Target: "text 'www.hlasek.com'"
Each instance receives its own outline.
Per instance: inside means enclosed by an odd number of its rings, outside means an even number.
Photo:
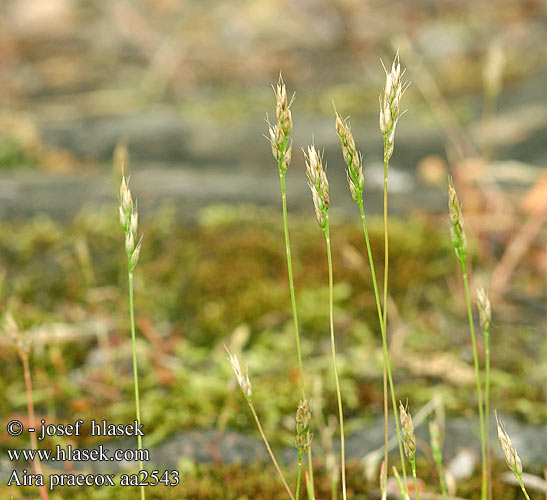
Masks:
[[[111,424],[104,420],[98,421],[92,420],[87,427],[81,418],[72,424],[49,424],[42,420],[39,428],[27,427],[19,420],[11,420],[6,427],[8,435],[14,437],[34,434],[40,443],[49,438],[64,441],[51,448],[17,448],[7,450],[8,459],[13,464],[17,464],[9,474],[6,486],[31,486],[46,487],[51,491],[58,487],[77,487],[147,486],[177,486],[180,481],[178,470],[144,470],[141,463],[150,461],[150,453],[148,449],[116,448],[101,444],[92,448],[81,448],[68,444],[64,444],[65,440],[82,435],[110,437],[131,437],[144,436],[143,425],[136,420],[129,424]],[[130,462],[138,463],[141,469],[134,472],[104,473],[91,472],[84,467],[91,462],[102,463],[124,463],[124,470]],[[63,466],[64,472],[58,472],[59,464]],[[47,466],[47,473],[42,470],[42,465]]]

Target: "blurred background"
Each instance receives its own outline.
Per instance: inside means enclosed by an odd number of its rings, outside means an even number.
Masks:
[[[399,398],[447,417],[446,461],[461,458],[476,479],[477,445],[472,359],[460,278],[448,234],[445,179],[452,174],[461,200],[472,254],[472,289],[488,286],[494,309],[492,403],[506,418],[526,468],[540,476],[545,465],[547,352],[545,324],[546,284],[547,156],[547,14],[545,1],[458,1],[258,0],[250,1],[166,0],[98,1],[76,0],[3,0],[0,4],[0,292],[2,310],[10,310],[31,342],[37,416],[56,422],[96,418],[132,421],[133,411],[123,239],[116,216],[120,172],[111,165],[116,144],[128,147],[132,194],[137,198],[144,244],[135,280],[144,419],[153,460],[183,469],[188,479],[178,494],[193,498],[242,498],[251,491],[270,499],[282,494],[274,477],[229,464],[264,460],[263,450],[240,394],[236,392],[222,345],[227,344],[248,363],[264,427],[286,464],[294,460],[293,435],[298,383],[285,265],[278,176],[267,139],[266,113],[276,114],[272,85],[282,73],[289,92],[295,92],[293,161],[287,177],[291,235],[309,389],[327,421],[336,409],[329,362],[326,265],[322,237],[315,222],[300,149],[312,142],[325,150],[332,202],[336,321],[356,496],[377,487],[365,478],[363,455],[381,445],[381,345],[357,210],[349,194],[333,118],[333,99],[341,116],[351,116],[352,131],[365,159],[365,201],[379,274],[382,268],[382,140],[378,127],[378,102],[385,76],[381,60],[388,67],[398,49],[410,86],[405,95],[390,171],[391,254],[391,346]],[[26,404],[21,366],[7,336],[1,336],[1,415],[25,418]],[[460,496],[470,495],[476,485],[456,464],[453,472]],[[434,472],[428,475],[427,431],[423,431],[424,488],[435,488]],[[316,434],[318,468],[323,466],[320,442],[330,442],[327,428]],[[516,491],[501,481],[497,498],[511,498]],[[496,441],[492,443],[500,473],[504,471]],[[1,480],[13,466],[0,460]],[[20,445],[2,435],[2,448]],[[28,492],[11,489],[8,494],[23,499]],[[76,445],[98,444],[86,435]]]

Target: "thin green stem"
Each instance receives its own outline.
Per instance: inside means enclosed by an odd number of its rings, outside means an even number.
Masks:
[[[416,470],[415,457],[414,457],[409,461],[411,462],[411,466],[413,477],[415,493],[416,500],[419,500],[419,495],[417,479]]]
[[[383,328],[382,335],[384,354],[389,382],[397,434],[398,438],[399,447],[404,486],[408,497],[408,486],[404,456],[403,449],[403,443],[399,426],[399,422],[397,416],[397,408],[388,352],[387,341],[387,305],[388,285],[389,263],[389,248],[388,225],[388,195],[387,188],[389,161],[386,155],[386,151],[388,146],[386,137],[384,140],[384,178],[383,201],[384,233],[384,277],[383,300],[383,316],[382,320]]]
[[[288,274],[290,294],[296,343],[300,380],[300,387],[302,398],[306,399],[304,386],[303,363],[302,359],[300,338],[294,285],[292,261],[288,225],[285,178],[285,174],[280,172],[280,182],[282,197],[282,202],[283,218],[285,241]]]
[[[465,296],[469,326],[471,336],[472,344],[477,394],[480,426],[481,442],[482,481],[481,482],[481,500],[487,500],[487,473],[486,450],[485,421],[483,410],[483,403],[480,376],[480,371],[473,319],[468,282],[466,266],[465,261],[460,261],[460,265],[464,284]]]
[[[325,232],[328,265],[329,285],[329,318],[330,326],[331,348],[334,375],[335,379],[339,415],[340,435],[341,463],[341,473],[343,500],[347,499],[346,488],[345,461],[345,447],[344,428],[343,413],[341,393],[338,373],[336,359],[336,352],[334,332],[333,290],[333,271],[328,219],[327,217],[327,224]]]
[[[300,486],[301,480],[302,460],[302,454],[299,449],[298,454],[298,460],[297,473],[296,492],[295,496],[296,500],[299,500],[300,496]]]
[[[389,248],[388,225],[388,198],[387,187],[389,162],[386,157],[384,160],[384,177],[383,200],[384,239],[384,272],[383,295],[383,322],[384,332],[387,332],[387,305],[388,285],[389,263]],[[386,148],[386,144],[384,144],[384,149]],[[387,143],[385,139],[383,143]]]
[[[293,273],[292,261],[288,223],[286,195],[286,186],[285,179],[286,175],[281,168],[283,157],[278,162],[280,177],[280,183],[282,198],[282,206],[284,230],[287,265],[290,294],[292,311],[298,362],[299,368],[300,390],[303,401],[307,399],[305,391],[303,367],[299,329]],[[314,487],[313,465],[311,445],[307,453],[309,482],[313,493]]]
[[[139,386],[138,379],[138,371],[136,351],[135,317],[134,316],[134,295],[133,272],[129,270],[128,275],[130,325],[131,330],[132,350],[133,373],[134,385],[135,401],[136,417],[139,424],[141,423],[140,408]],[[142,439],[139,434],[137,437],[138,450],[142,450]],[[141,485],[141,500],[145,500],[145,487]],[[143,470],[143,465],[142,460],[139,460],[139,470]]]
[[[524,484],[522,480],[522,478],[517,476],[517,479],[522,490],[527,500],[530,500],[530,498],[525,488]]]
[[[395,466],[393,466],[392,470],[398,486],[399,490],[401,494],[401,498],[404,500],[408,500],[409,498],[408,492],[407,488],[404,487],[400,479],[400,477]]]
[[[439,481],[443,498],[447,498],[448,494],[444,477],[444,473],[443,469],[442,460],[440,461],[435,460],[439,477]]]
[[[266,447],[268,453],[281,479],[283,484],[286,489],[290,499],[295,500],[295,498],[292,493],[272,451],[268,441],[261,425],[260,421],[256,412],[253,404],[251,400],[247,399],[248,404],[250,408],[255,421],[262,439]]]
[[[370,243],[363,201],[361,198],[359,205],[367,252],[371,273],[380,328],[383,338],[385,337],[385,333],[382,309],[379,296],[379,292],[377,283],[374,263]],[[386,356],[386,351],[383,351],[383,379],[384,401],[384,444],[385,452],[384,457],[386,472],[388,465],[388,405],[387,382],[387,368],[389,360]]]

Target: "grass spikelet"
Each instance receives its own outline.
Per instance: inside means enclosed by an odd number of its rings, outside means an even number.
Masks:
[[[359,204],[363,201],[363,191],[364,183],[362,155],[357,151],[354,138],[348,120],[342,120],[335,108],[336,122],[336,130],[341,142],[342,152],[347,168],[346,172],[351,195],[355,202]]]
[[[409,461],[410,462],[413,476],[416,500],[418,500],[418,489],[416,471],[415,453],[416,449],[416,441],[412,419],[410,414],[408,411],[408,406],[405,406],[399,401],[399,409],[403,440],[405,454]]]
[[[448,196],[449,216],[451,224],[451,235],[452,241],[456,254],[461,266],[466,266],[467,249],[466,238],[461,208],[452,179],[449,176],[448,183]]]
[[[228,361],[229,361],[239,386],[244,395],[252,414],[262,439],[272,462],[291,500],[295,500],[295,498],[275,457],[265,434],[254,406],[253,399],[252,387],[247,370],[244,376],[239,363],[237,356],[231,353],[227,347],[225,346],[228,356]]]
[[[328,182],[323,164],[323,155],[318,152],[313,144],[304,152],[308,182],[312,195],[316,216],[319,225],[325,234],[328,232],[328,210],[330,204]]]
[[[497,427],[498,439],[503,452],[506,463],[515,476],[527,500],[530,500],[522,479],[522,463],[515,447],[511,439],[506,430],[504,423],[498,419],[497,411],[494,411]]]
[[[404,69],[401,73],[401,67],[398,53],[397,53],[392,64],[391,70],[389,72],[384,68],[386,75],[386,80],[383,94],[380,99],[379,127],[384,139],[384,163],[389,162],[394,150],[394,142],[395,132],[398,121],[402,114],[400,111],[400,105],[401,99],[409,84],[403,83],[401,79],[404,74]]]
[[[230,352],[226,346],[225,347],[228,354],[228,358],[237,381],[240,388],[243,393],[248,400],[252,399],[252,386],[250,380],[248,376],[248,367],[244,376],[243,372],[239,364],[238,358]]]

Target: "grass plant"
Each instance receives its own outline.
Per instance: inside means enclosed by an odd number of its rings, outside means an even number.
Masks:
[[[407,86],[402,81],[403,73],[397,54],[386,76],[385,88],[381,97],[379,125],[383,140],[383,223],[384,271],[382,297],[378,284],[364,204],[363,156],[357,149],[348,118],[343,120],[335,109],[335,128],[341,143],[351,197],[359,208],[382,342],[383,366],[384,456],[380,470],[380,489],[382,500],[388,495],[389,445],[398,440],[402,477],[393,465],[391,470],[403,499],[409,500],[409,489],[405,466],[405,455],[410,464],[416,500],[419,496],[416,462],[416,438],[413,425],[420,426],[420,412],[415,413],[414,424],[407,405],[397,405],[388,345],[387,303],[389,292],[388,181],[390,160],[393,154],[396,127],[401,115],[400,102]],[[264,429],[268,430],[267,416],[262,415],[264,428],[255,407],[253,390],[248,372],[242,370],[238,358],[227,349],[229,362],[281,483],[271,474],[279,491],[284,488],[290,500],[300,500],[304,482],[309,500],[315,499],[314,474],[312,456],[312,399],[307,397],[289,234],[286,186],[286,173],[291,161],[293,126],[291,108],[294,96],[289,99],[282,77],[274,87],[276,103],[276,120],[269,127],[269,139],[278,168],[280,181],[286,261],[298,366],[298,383],[300,396],[295,415],[296,474],[285,475],[273,451]],[[329,217],[330,204],[329,187],[323,155],[313,144],[304,151],[308,183],[311,191],[317,220],[325,240],[328,275],[328,300],[330,360],[325,357],[326,367],[331,360],[336,392],[337,417],[330,415],[327,426],[323,420],[323,401],[315,402],[313,418],[322,421],[319,425],[321,443],[325,452],[325,467],[330,477],[330,485],[317,480],[317,491],[323,495],[330,486],[332,499],[336,500],[341,486],[343,500],[351,498],[351,463],[346,465],[343,401],[337,362],[334,317],[334,289],[332,244]],[[481,500],[487,499],[492,482],[490,476],[489,417],[490,405],[490,344],[491,306],[485,289],[478,289],[476,302],[485,347],[484,390],[482,385],[478,350],[474,327],[467,270],[467,245],[461,208],[453,183],[449,178],[448,194],[452,244],[455,250],[463,280],[466,307],[472,346],[481,439]],[[141,422],[134,299],[134,272],[138,262],[143,239],[138,236],[138,213],[125,176],[122,176],[119,197],[119,219],[125,238],[135,411],[137,420]],[[36,425],[29,357],[30,347],[27,338],[21,335],[13,318],[8,313],[5,320],[5,329],[14,341],[24,372],[29,426]],[[494,411],[499,441],[507,464],[515,476],[526,499],[531,500],[524,485],[521,461],[503,423]],[[440,429],[445,425],[432,421],[429,427],[432,453],[443,497],[449,498],[443,470],[442,441]],[[390,441],[388,423],[390,396],[394,413],[396,433]],[[340,438],[340,464],[332,450],[337,419]],[[37,457],[32,464],[35,473],[42,474],[41,465]],[[39,489],[41,500],[48,500],[48,490],[43,487]],[[36,434],[30,433],[31,447],[37,450]],[[139,488],[141,500],[145,500],[145,486]],[[321,399],[320,390],[313,390],[314,399]],[[137,436],[138,449],[142,451],[142,438]],[[292,489],[286,477],[291,481],[296,477],[296,485]],[[307,456],[307,471],[302,467]],[[280,443],[270,436],[274,445]],[[294,387],[289,380],[286,386]]]
[[[342,399],[336,357],[336,348],[334,326],[333,295],[333,273],[329,218],[329,207],[330,203],[328,182],[326,174],[326,169],[323,165],[323,155],[316,150],[315,146],[311,145],[304,152],[308,182],[312,195],[317,220],[325,238],[327,256],[329,291],[329,317],[332,363],[336,388],[340,434],[341,478],[343,500],[347,498],[346,484],[344,423]]]
[[[472,345],[479,416],[481,448],[481,463],[482,467],[481,480],[481,500],[486,500],[488,495],[488,472],[486,450],[486,445],[487,437],[485,429],[485,417],[483,407],[483,395],[481,384],[479,360],[473,319],[468,280],[467,269],[467,246],[462,214],[460,204],[451,178],[449,178],[448,194],[449,202],[449,214],[451,225],[451,233],[452,241],[459,264],[462,276],[464,287],[465,299]]]
[[[298,317],[294,282],[290,240],[288,224],[286,192],[286,173],[291,161],[292,149],[292,141],[291,136],[293,125],[290,107],[294,99],[294,95],[288,100],[286,87],[280,74],[278,82],[274,89],[276,101],[276,120],[275,124],[268,123],[272,153],[277,162],[280,181],[285,246],[289,286],[297,355],[299,374],[299,382],[302,401],[307,401],[306,396]],[[307,448],[308,466],[308,494],[309,500],[314,500],[314,481],[311,445]],[[300,484],[301,468],[299,464],[298,473],[298,484]]]
[[[243,375],[237,356],[233,355],[226,346],[225,348],[228,354],[228,358],[239,386],[244,395],[252,414],[262,439],[266,447],[267,451],[282,482],[291,500],[296,500],[274,455],[263,429],[253,403],[253,397],[252,386],[248,374],[248,370]],[[299,490],[299,481],[297,484],[297,493]]]
[[[494,411],[497,427],[498,439],[503,452],[506,463],[515,476],[523,493],[527,500],[531,500],[523,483],[522,474],[523,470],[521,461],[519,456],[513,443],[506,430],[504,423],[498,419],[497,411]]]
[[[353,199],[359,207],[373,287],[380,328],[382,337],[383,357],[384,431],[384,474],[388,472],[388,443],[389,439],[388,420],[388,379],[394,412],[396,413],[396,403],[387,342],[386,327],[387,314],[385,308],[382,310],[379,293],[364,206],[363,189],[364,185],[363,164],[363,156],[357,151],[354,139],[348,119],[342,120],[335,108],[336,124],[336,130],[341,142],[342,152],[347,169],[347,177],[351,195]],[[400,115],[399,110],[400,99],[406,86],[401,83],[398,57],[396,57],[390,73],[386,73],[386,88],[384,96],[384,105],[381,109],[380,116],[380,126],[384,139],[384,216],[385,256],[386,254],[384,281],[384,304],[387,304],[387,280],[388,258],[387,219],[387,170],[393,149],[395,127]],[[406,487],[406,472],[404,464],[402,443],[397,421],[396,426],[404,480]],[[388,130],[385,125],[386,120],[393,120]],[[390,130],[390,136],[386,139],[385,134]],[[388,145],[392,150],[386,150],[386,140]]]
[[[125,248],[127,259],[130,321],[132,348],[133,377],[134,385],[135,409],[137,421],[141,423],[138,369],[136,349],[135,315],[134,310],[134,270],[137,264],[139,258],[142,241],[142,236],[137,244],[138,234],[138,214],[136,206],[133,202],[132,196],[125,177],[122,177],[120,192],[120,202],[119,211],[120,223],[125,236]],[[137,439],[138,450],[142,450],[142,437],[138,434]],[[140,486],[141,500],[145,500],[145,486]],[[139,470],[143,470],[143,463],[139,460]]]
[[[389,163],[394,151],[394,143],[396,127],[401,116],[400,107],[401,99],[408,86],[407,82],[403,84],[401,79],[404,74],[401,70],[398,52],[395,57],[389,72],[384,68],[386,75],[386,80],[383,95],[380,99],[379,128],[383,137],[384,149],[383,159],[384,167],[383,198],[384,244],[384,271],[383,294],[383,327],[384,371],[388,375],[394,415],[397,413],[395,394],[389,362],[389,355],[387,345],[387,309],[389,266],[388,205],[388,181]],[[395,418],[396,428],[399,444],[399,449],[405,490],[408,498],[408,489],[403,451],[402,439],[397,417]],[[384,393],[387,394],[386,382],[384,377]]]

